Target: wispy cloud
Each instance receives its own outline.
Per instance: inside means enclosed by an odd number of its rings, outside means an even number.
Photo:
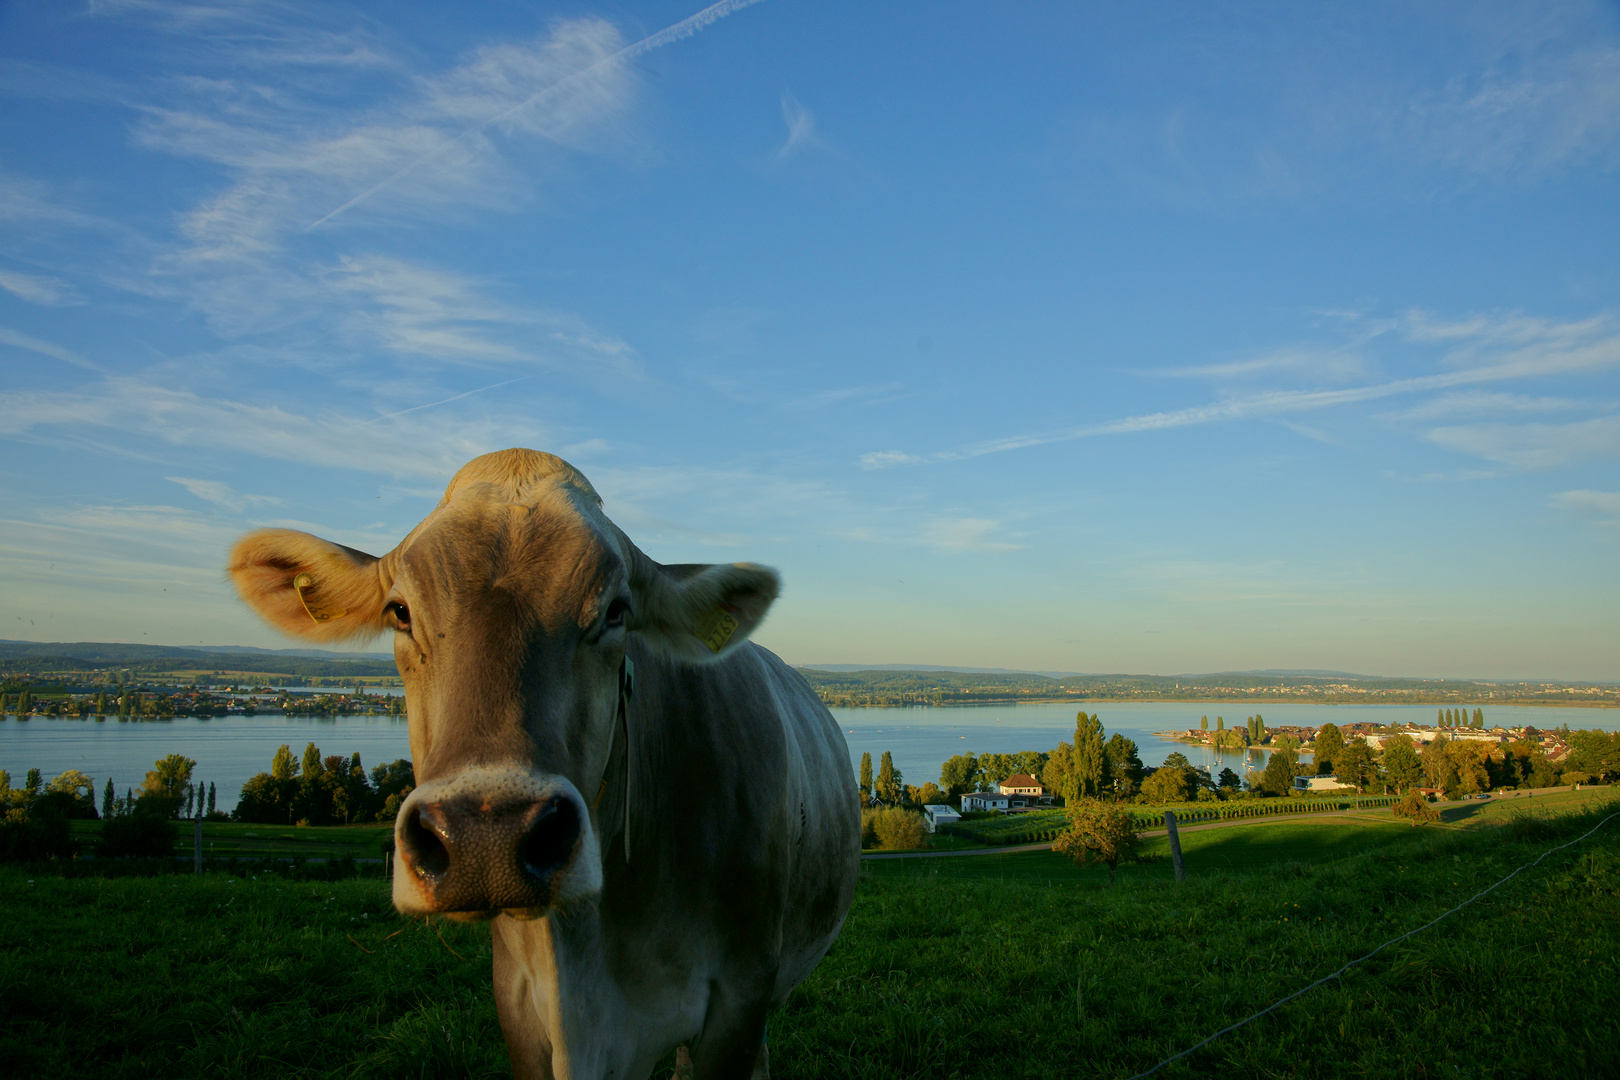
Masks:
[[[1336,382],[1344,382],[1366,377],[1372,372],[1366,359],[1355,350],[1335,349],[1288,348],[1245,359],[1213,364],[1147,371],[1142,374],[1159,376],[1227,380],[1284,374]]]
[[[695,34],[715,22],[760,0],[720,0],[697,13],[635,43],[600,54],[519,101],[504,106],[497,111],[482,107],[461,116],[464,121],[476,121],[404,165],[399,169],[313,222],[311,228],[325,223],[425,165],[495,126],[516,127],[539,115],[590,80],[620,74],[607,69],[623,66],[642,55]]]
[[[323,279],[348,302],[350,310],[338,316],[357,345],[381,345],[396,352],[448,363],[485,364],[527,361],[558,368],[594,366],[624,377],[641,373],[630,345],[569,315],[530,308],[516,310],[490,300],[479,292],[475,283],[462,276],[383,256],[345,257]]]
[[[1558,397],[1538,397],[1475,390],[1446,393],[1428,402],[1397,412],[1385,414],[1384,419],[1403,421],[1424,421],[1464,416],[1475,416],[1553,412],[1590,407],[1589,403]]]
[[[824,145],[817,133],[814,115],[797,100],[792,93],[784,90],[781,96],[781,109],[787,132],[784,142],[778,149],[775,156],[779,161],[811,149]]]
[[[1471,338],[1459,334],[1445,339],[1470,342],[1506,342],[1513,347],[1473,354],[1474,365],[1454,370],[1338,389],[1274,390],[1238,395],[1205,404],[1133,416],[1061,430],[1014,435],[927,454],[890,450],[864,454],[858,461],[866,469],[956,461],[1031,447],[1096,437],[1156,431],[1260,417],[1276,417],[1396,397],[1506,381],[1595,372],[1620,367],[1620,332],[1607,317],[1576,323],[1552,323],[1513,317],[1478,320]],[[1441,436],[1435,440],[1444,443],[1453,436]]]
[[[1609,492],[1585,489],[1558,492],[1551,497],[1552,503],[1558,507],[1597,518],[1609,524],[1620,524],[1620,492]]]
[[[964,517],[940,519],[929,522],[922,534],[922,541],[940,550],[952,552],[989,552],[1019,550],[1023,545],[993,538],[1000,528],[999,522],[989,519]]]
[[[92,370],[99,370],[97,366],[71,350],[57,344],[39,339],[5,327],[0,327],[0,345],[7,345],[52,358],[74,366]]]
[[[393,478],[445,478],[474,456],[509,445],[546,445],[546,433],[531,420],[485,415],[475,427],[454,416],[437,417],[433,414],[370,424],[327,403],[314,403],[297,412],[285,406],[207,397],[127,378],[113,378],[87,390],[67,392],[0,392],[0,413],[17,418],[6,432],[11,437],[78,439],[86,429],[104,429],[155,441],[160,445],[200,447],[327,469],[334,467]]]
[[[195,497],[235,512],[240,512],[251,505],[278,505],[282,501],[275,497],[237,492],[231,485],[223,482],[175,476],[164,478],[182,486]]]
[[[1437,428],[1427,434],[1430,440],[1449,449],[1474,455],[1520,469],[1546,469],[1573,462],[1598,458],[1620,457],[1620,415],[1566,424],[1488,424]]]
[[[46,306],[60,306],[84,303],[83,298],[72,284],[50,276],[31,275],[13,271],[0,270],[0,287],[25,301]]]

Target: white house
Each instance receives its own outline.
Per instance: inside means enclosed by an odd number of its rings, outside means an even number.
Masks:
[[[961,796],[961,805],[963,813],[978,811],[994,811],[1005,813],[1010,809],[1010,805],[1015,796],[997,791],[968,793]],[[1019,796],[1020,800],[1028,797]]]
[[[930,832],[936,832],[940,826],[947,825],[960,821],[960,814],[948,805],[928,804],[923,808],[923,818]]]
[[[1025,791],[1007,791],[1010,783],[1018,779],[1016,775],[998,785],[1001,790],[964,794],[961,798],[962,812],[989,810],[1005,813],[1015,813],[1025,811],[1040,805],[1051,805],[1051,796]],[[1033,784],[1038,792],[1041,786]]]
[[[1332,775],[1325,776],[1295,776],[1293,786],[1296,791],[1305,792],[1321,792],[1336,791],[1353,785],[1342,784],[1336,776]]]

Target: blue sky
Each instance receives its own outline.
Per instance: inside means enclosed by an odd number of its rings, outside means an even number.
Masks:
[[[1443,676],[1620,679],[1620,15],[1613,4],[1076,5],[759,3],[697,4],[10,3],[0,10],[0,637],[279,646],[224,585],[223,551],[247,527],[289,524],[377,553],[394,546],[468,457],[514,444],[559,452],[592,477],[617,522],[662,561],[762,561],[782,569],[787,590],[758,638],[792,662],[892,662],[1168,673],[1271,667]]]

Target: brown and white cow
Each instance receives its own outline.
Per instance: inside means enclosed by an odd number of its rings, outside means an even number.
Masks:
[[[660,565],[642,553],[606,516],[586,477],[557,457],[522,449],[476,458],[457,473],[435,511],[381,559],[292,530],[247,534],[231,551],[230,573],[242,597],[276,628],[305,639],[335,641],[391,630],[408,701],[410,743],[418,784],[397,815],[393,901],[402,913],[492,920],[494,993],[514,1072],[520,1077],[645,1077],[670,1048],[685,1042],[697,1077],[766,1076],[765,1018],[814,967],[839,933],[854,891],[860,850],[856,792],[842,732],[802,678],[769,651],[747,641],[779,592],[776,573],[759,565]]]

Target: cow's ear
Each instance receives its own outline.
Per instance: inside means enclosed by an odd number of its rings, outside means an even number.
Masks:
[[[299,531],[270,529],[247,534],[232,547],[228,572],[242,599],[272,626],[292,636],[330,642],[374,634],[383,630],[384,600],[389,587],[377,558]]]
[[[780,590],[779,576],[771,568],[749,563],[730,564],[680,564],[645,567],[646,573],[635,575],[630,628],[642,634],[649,643],[693,661],[711,661],[724,656],[744,642],[759,626]]]

